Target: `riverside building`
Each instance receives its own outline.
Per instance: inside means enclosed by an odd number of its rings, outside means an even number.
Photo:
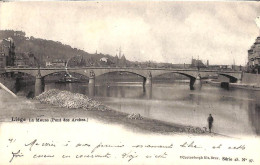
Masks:
[[[256,39],[254,43],[248,51],[248,71],[252,73],[259,74],[260,72],[260,34]]]
[[[7,66],[12,66],[14,65],[15,57],[15,46],[12,38],[7,38],[9,39],[4,39],[0,41],[0,68],[3,68]]]

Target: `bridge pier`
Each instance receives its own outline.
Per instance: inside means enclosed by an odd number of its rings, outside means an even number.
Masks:
[[[199,89],[201,89],[202,85],[201,79],[199,75],[197,78],[191,77],[190,80],[190,90]]]
[[[190,90],[194,90],[194,84],[196,80],[195,78],[190,78]]]
[[[145,98],[150,99],[152,99],[152,86],[145,86],[144,88],[144,92]]]
[[[42,76],[38,74],[36,77],[35,82],[35,95],[34,93],[35,97],[41,94],[44,90],[45,82],[44,81],[44,77],[42,77]]]
[[[92,71],[90,71],[89,81],[88,85],[89,91],[89,96],[91,97],[95,96],[95,73]]]
[[[145,81],[144,85],[147,86],[152,86],[152,77],[147,77],[145,80]]]
[[[150,71],[148,74],[148,75],[144,80],[144,85],[147,86],[152,86],[152,75]]]
[[[148,92],[151,91],[152,85],[152,77],[151,72],[149,72],[147,77],[144,77],[143,82],[143,91],[145,94],[148,90]]]

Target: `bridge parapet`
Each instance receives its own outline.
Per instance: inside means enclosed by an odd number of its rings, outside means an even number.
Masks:
[[[58,72],[67,72],[65,71],[78,73],[89,77],[90,75],[90,70],[93,70],[96,76],[96,77],[107,73],[114,72],[127,72],[131,73],[136,74],[145,78],[149,77],[149,73],[151,73],[153,78],[154,77],[168,73],[176,73],[184,75],[191,78],[195,78],[199,76],[200,74],[200,77],[207,77],[210,75],[216,74],[220,74],[226,76],[233,77],[237,79],[241,79],[242,77],[242,72],[240,71],[229,71],[207,70],[199,70],[199,71],[195,69],[182,69],[160,68],[148,68],[118,67],[84,67],[82,68],[76,67],[74,68],[40,68],[41,75],[44,77],[50,74]],[[36,76],[38,72],[38,68],[17,68],[11,67],[13,68],[4,68],[5,72],[21,72],[29,74],[35,77]]]
[[[150,72],[153,78],[154,77],[164,74],[169,73],[176,73],[184,75],[191,78],[195,78],[199,75],[202,77],[206,77],[211,74],[212,74],[212,71],[205,71],[207,70],[200,71],[192,69],[177,69],[157,68],[134,68],[104,67],[84,67],[82,68],[40,68],[40,70],[42,77],[44,77],[50,74],[56,73],[59,72],[67,72],[65,71],[78,73],[89,77],[90,76],[90,72],[92,69],[96,77],[107,73],[116,72],[126,72],[136,74],[144,78],[150,77],[149,76]],[[5,68],[5,72],[21,72],[29,74],[35,77],[37,77],[36,76],[38,72],[38,68]]]

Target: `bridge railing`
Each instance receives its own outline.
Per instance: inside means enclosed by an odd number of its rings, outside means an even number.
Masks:
[[[66,69],[70,70],[69,69],[73,70],[82,69],[126,69],[143,70],[165,70],[182,71],[190,71],[207,72],[225,73],[242,73],[242,71],[225,70],[221,69],[209,70],[207,68],[198,70],[195,68],[161,68],[143,67],[121,67],[117,66],[113,67],[103,66],[87,66],[85,67],[70,67]],[[5,72],[7,70],[38,70],[38,68],[36,67],[25,67],[10,66],[0,69],[0,73],[3,72]],[[61,66],[59,67],[40,67],[41,70],[65,70],[66,68]]]

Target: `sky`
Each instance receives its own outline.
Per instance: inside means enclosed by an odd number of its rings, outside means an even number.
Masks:
[[[201,59],[204,63],[208,59],[210,64],[239,65],[244,65],[247,61],[247,51],[254,42],[260,31],[256,24],[255,20],[260,14],[260,3],[256,2],[175,2],[166,1],[164,2],[156,1],[130,2],[125,1],[117,2],[100,2],[95,1],[89,2],[10,2],[0,3],[0,29],[4,30],[8,29],[24,31],[29,36],[62,42],[76,48],[78,48],[90,53],[98,52],[115,56],[118,52],[120,46],[126,58],[133,61],[150,61],[176,63],[191,63],[191,58]]]

